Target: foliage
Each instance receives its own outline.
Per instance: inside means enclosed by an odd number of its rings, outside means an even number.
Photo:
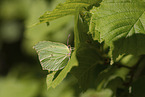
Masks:
[[[22,44],[24,51],[30,55],[35,51],[32,48],[32,46],[36,44],[37,42],[45,40],[49,40],[54,41],[66,43],[65,42],[67,38],[67,36],[70,32],[73,36],[72,31],[73,33],[73,27],[74,21],[73,23],[73,18],[72,16],[64,17],[57,19],[48,23],[51,25],[47,26],[46,24],[42,24],[34,26],[32,25],[35,24],[38,22],[38,18],[46,11],[48,10],[52,10],[58,3],[61,3],[65,1],[66,0],[52,0],[51,3],[47,3],[46,1],[48,0],[36,0],[34,3],[33,0],[31,1],[31,5],[29,7],[29,12],[28,17],[25,22],[26,28],[24,35],[23,44]],[[65,36],[66,38],[63,37]],[[32,26],[34,27],[31,27]]]
[[[28,75],[26,75],[20,78],[17,76],[21,76],[16,72],[19,72],[15,70],[14,72],[14,70],[12,71],[5,77],[0,77],[0,97],[35,97],[37,96],[39,92],[38,92],[40,87],[40,83],[38,83],[38,80],[32,78],[32,76],[28,81]],[[31,76],[33,75],[29,73],[29,76]],[[18,68],[17,69],[18,71]]]
[[[85,93],[80,96],[81,97],[110,97],[112,95],[112,91],[108,90],[110,89],[105,89],[107,90],[104,90],[97,92],[94,90],[89,90]]]
[[[71,55],[69,61],[68,59],[66,63],[65,56],[64,58],[65,62],[61,61],[62,59],[61,57],[60,60],[56,59],[50,60],[50,56],[53,57],[53,54],[59,53],[59,56],[62,53],[68,57],[69,49],[63,44],[53,42],[48,42],[48,44],[44,44],[44,42],[40,42],[34,46],[39,55],[40,60],[42,67],[48,67],[44,69],[49,71],[47,78],[47,82],[48,88],[52,87],[55,88],[66,76],[69,72],[76,77],[80,86],[83,91],[85,91],[91,88],[96,90],[91,90],[84,93],[81,97],[103,97],[101,96],[108,97],[114,97],[112,96],[121,97],[131,97],[132,95],[135,97],[143,97],[144,93],[138,91],[138,82],[145,84],[139,79],[144,75],[145,65],[143,64],[145,59],[145,45],[144,47],[145,41],[145,0],[66,0],[66,2],[59,4],[53,11],[49,11],[45,13],[39,18],[40,22],[38,24],[44,23],[48,23],[53,20],[68,15],[75,15],[74,22],[74,50]],[[49,59],[44,61],[48,64],[42,64],[43,58]],[[56,48],[56,44],[60,44],[61,45]],[[39,48],[43,49],[39,53]],[[58,61],[56,67],[56,60]],[[65,65],[64,69],[61,67]],[[51,43],[51,46],[47,45]],[[57,69],[51,69],[55,67]]]

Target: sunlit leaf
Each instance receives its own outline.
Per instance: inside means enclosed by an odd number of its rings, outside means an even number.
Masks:
[[[72,15],[77,14],[75,13],[79,11],[79,8],[85,7],[89,6],[93,4],[96,4],[102,0],[67,0],[65,3],[61,4],[60,4],[51,12],[52,11],[48,11],[43,15],[39,18],[40,22],[40,23],[47,22],[48,22],[55,19],[68,15]]]
[[[63,70],[59,73],[57,77],[55,79],[54,77],[56,73],[57,72],[54,72],[48,75],[46,80],[47,84],[47,88],[53,87],[54,88],[61,83],[68,73],[69,73],[72,68],[72,67],[77,66],[78,66],[78,62],[76,58],[76,52],[75,50],[72,54],[72,56],[68,63]]]
[[[81,97],[112,97],[112,91],[108,89],[105,89],[100,91],[90,90],[86,91],[85,93],[80,96]]]
[[[130,54],[130,53],[136,55],[145,54],[145,47],[143,46],[141,46],[145,44],[145,36],[143,36],[145,33],[145,2],[142,0],[103,0],[99,7],[95,7],[91,10],[92,16],[90,24],[90,33],[92,33],[94,40],[99,40],[100,42],[104,41],[108,44],[107,45],[111,46],[111,50],[113,50],[113,56],[114,60],[119,54],[121,54],[125,53]]]
[[[47,85],[47,88],[50,88],[52,84],[54,77],[56,73],[56,71],[52,72],[52,73],[47,75],[46,81]]]

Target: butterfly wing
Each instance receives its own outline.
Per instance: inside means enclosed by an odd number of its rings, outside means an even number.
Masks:
[[[70,56],[69,55],[70,51],[68,47],[65,44],[53,42],[47,41],[44,41],[40,42],[34,46],[34,47],[38,54],[40,62],[42,66],[43,70],[56,71],[64,68],[68,61]]]

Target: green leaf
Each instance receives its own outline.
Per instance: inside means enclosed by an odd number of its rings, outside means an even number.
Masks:
[[[66,43],[66,40],[69,32],[70,33],[72,31],[74,23],[73,20],[73,16],[69,16],[63,17],[53,21],[49,22],[50,24],[48,27],[45,23],[35,26],[32,25],[39,22],[38,16],[39,17],[45,12],[49,10],[51,10],[55,8],[60,2],[65,2],[65,0],[52,0],[50,4],[50,1],[48,4],[48,0],[36,0],[34,3],[33,0],[29,0],[27,1],[31,1],[31,6],[29,6],[28,14],[29,13],[30,13],[27,18],[25,22],[26,30],[25,28],[24,36],[25,38],[23,39],[22,48],[26,50],[23,51],[31,55],[34,54],[35,54],[33,48],[32,50],[32,46],[33,46],[40,41],[47,40],[55,41],[59,42]],[[8,39],[9,41],[11,40],[9,39]]]
[[[100,91],[90,90],[86,91],[85,93],[80,96],[81,97],[112,97],[112,91],[108,89],[105,89]]]
[[[130,70],[126,68],[122,67],[123,68],[118,68],[115,66],[111,66],[113,67],[108,68],[99,74],[99,75],[97,79],[97,84],[96,82],[97,86],[97,90],[102,90],[100,89],[106,88],[109,83],[110,82],[115,79],[118,78],[119,78],[123,81],[125,81],[126,77],[126,76],[129,72]],[[120,84],[120,79],[119,82]],[[118,85],[120,85],[119,83]]]
[[[49,89],[52,85],[54,77],[55,77],[56,71],[53,72],[47,75],[46,81],[47,85],[47,89]]]
[[[131,36],[126,38],[124,37],[120,38],[120,39],[113,42],[113,45],[111,45],[112,55],[113,53],[113,59],[115,60],[118,56],[118,55],[126,53],[124,54],[131,54],[135,56],[139,56],[140,55],[145,54],[145,45],[144,47],[145,41],[145,34],[135,34]]]
[[[70,53],[71,53],[68,47],[65,45],[61,43],[52,42],[48,41],[44,41],[40,42],[34,46],[34,47],[38,53],[40,62],[42,66],[42,67],[44,70],[55,71],[59,70],[64,68],[66,64],[67,64],[70,57]]]
[[[74,67],[71,72],[78,80],[79,85],[81,86],[82,90],[85,90],[89,88],[95,88],[95,81],[97,76],[101,70],[105,68],[106,66],[101,64],[99,64],[103,62],[101,55],[101,54],[98,49],[99,46],[96,46],[96,42],[94,42],[92,38],[87,34],[88,30],[88,26],[86,22],[82,21],[82,19],[81,15],[77,15],[79,16],[76,16],[75,27],[75,46],[76,54],[79,65],[78,67]]]
[[[86,7],[91,5],[95,3],[95,4],[101,1],[102,0],[67,0],[65,3],[61,4],[60,4],[51,12],[52,11],[47,11],[47,12],[43,14],[45,15],[43,15],[39,18],[40,22],[41,23],[48,22],[55,19],[68,15],[73,15],[80,10],[79,9],[79,8]]]
[[[145,54],[145,47],[141,46],[145,44],[145,36],[141,35],[138,36],[138,34],[145,34],[145,2],[141,0],[104,0],[100,5],[100,7],[94,7],[90,12],[92,13],[92,17],[90,23],[90,32],[95,40],[99,40],[100,42],[104,41],[108,44],[107,45],[111,46],[111,50],[116,50],[114,51],[113,51],[114,59],[120,54],[125,53],[129,54],[129,53],[137,55],[144,54]]]
[[[78,62],[76,58],[76,52],[75,50],[72,54],[72,56],[65,68],[61,71],[55,79],[54,78],[54,74],[55,76],[56,72],[54,72],[50,74],[48,74],[47,78],[46,82],[47,80],[47,84],[48,88],[53,87],[54,88],[61,83],[66,76],[70,71],[72,68],[72,67],[77,66],[78,66]]]
[[[132,67],[137,64],[138,61],[140,57],[135,56],[131,55],[126,55],[128,56],[123,56],[120,61],[120,63],[124,65],[124,66],[131,67]]]
[[[25,75],[21,76],[21,78],[14,77],[18,75],[13,75],[11,71],[8,75],[9,76],[1,77],[0,78],[0,97],[36,97],[36,95],[39,95],[38,91],[40,91],[40,85],[43,85],[41,84],[43,83],[40,84],[40,81],[32,79],[31,78],[33,77],[29,78],[24,78],[27,76],[27,77],[31,75],[31,73],[29,73],[29,75]],[[16,70],[14,71],[19,73],[17,74],[19,74],[21,73]]]
[[[102,60],[100,56],[98,51],[97,51],[95,47],[88,45],[80,45],[82,46],[78,49],[76,55],[77,53],[77,58],[79,65],[78,67],[73,68],[71,72],[78,80],[78,82],[83,90],[85,90],[89,88],[95,88],[95,83],[97,76],[100,72],[106,68],[106,66],[101,64]]]
[[[63,82],[55,88],[50,88],[47,90],[45,90],[45,95],[46,93],[45,97],[74,97],[74,93],[75,89],[74,91],[74,85],[76,84],[76,80],[75,79],[71,77],[72,78],[69,78],[65,80],[61,81]]]

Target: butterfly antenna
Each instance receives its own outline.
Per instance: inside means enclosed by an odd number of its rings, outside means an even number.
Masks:
[[[69,34],[67,40],[67,46],[70,47],[69,43],[70,35],[72,34]]]

